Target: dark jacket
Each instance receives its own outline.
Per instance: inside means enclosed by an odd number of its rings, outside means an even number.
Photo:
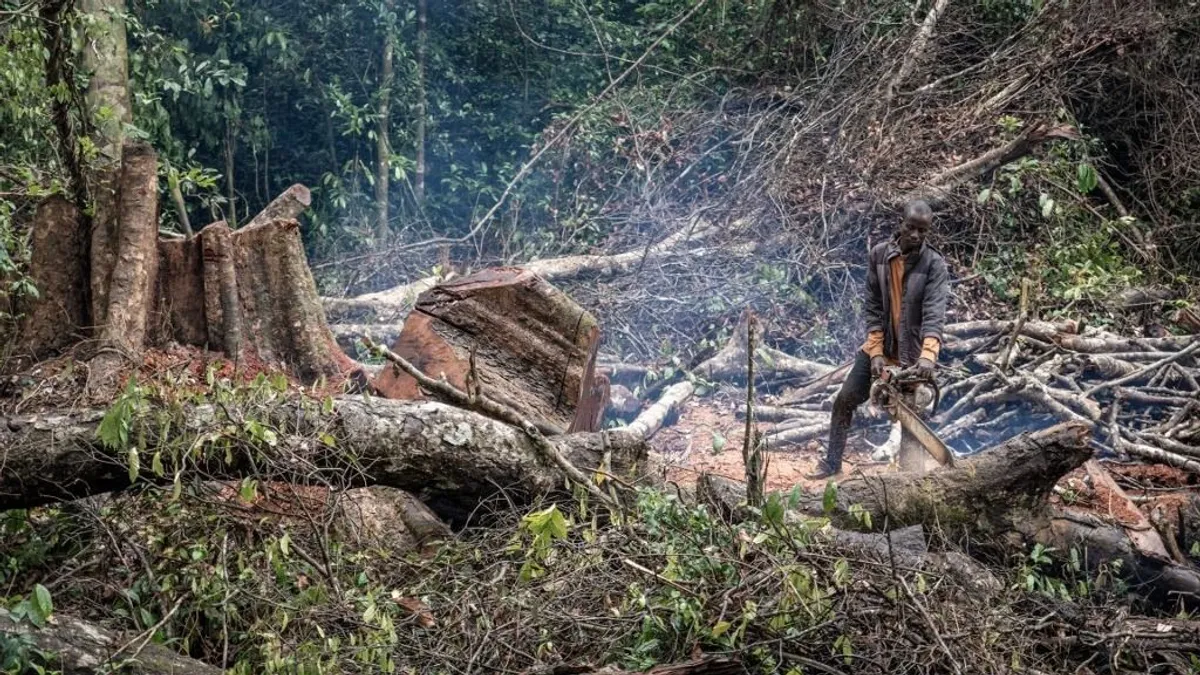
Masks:
[[[920,356],[924,337],[935,337],[941,344],[949,294],[948,271],[944,258],[938,251],[925,243],[905,273],[901,305],[899,334],[893,329],[890,291],[891,277],[889,266],[891,259],[902,255],[894,239],[875,245],[870,252],[865,310],[867,331],[884,331],[884,356],[899,360],[904,367],[915,363]]]

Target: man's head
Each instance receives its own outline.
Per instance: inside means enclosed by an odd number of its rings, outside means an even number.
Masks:
[[[919,250],[926,239],[932,224],[933,217],[932,210],[924,200],[912,200],[905,205],[903,219],[897,234],[897,242],[902,252],[906,254]]]

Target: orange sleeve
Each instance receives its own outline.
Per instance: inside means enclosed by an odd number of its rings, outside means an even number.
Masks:
[[[883,344],[884,336],[883,331],[878,330],[869,332],[866,340],[860,349],[869,356],[873,358],[877,356],[883,356]]]
[[[941,344],[937,337],[924,337],[921,354],[921,358],[925,358],[936,364],[937,358],[940,351]]]

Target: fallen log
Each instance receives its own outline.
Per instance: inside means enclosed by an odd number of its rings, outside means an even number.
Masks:
[[[150,642],[150,636],[123,635],[69,616],[55,614],[52,623],[43,628],[37,628],[28,623],[16,621],[6,610],[0,609],[0,634],[22,637],[46,655],[44,665],[54,672],[60,672],[64,675],[89,675],[104,671],[105,667],[122,666],[120,671],[140,675],[220,675],[224,670],[177,653],[166,647]]]
[[[347,398],[336,400],[332,413],[326,416],[299,402],[282,403],[262,412],[233,406],[189,405],[176,410],[166,437],[161,437],[163,419],[152,411],[136,412],[128,423],[145,437],[144,464],[158,448],[195,447],[181,459],[161,457],[166,469],[162,479],[144,470],[136,480],[169,482],[176,470],[210,479],[272,474],[275,480],[306,481],[313,472],[338,471],[349,484],[390,486],[411,492],[445,520],[460,524],[481,501],[503,493],[516,504],[537,494],[556,492],[564,483],[563,471],[524,431],[472,412],[431,401],[394,401],[383,399]],[[0,463],[0,509],[23,508],[128,488],[132,483],[126,447],[115,451],[104,447],[96,435],[104,411],[96,411],[6,418],[0,426],[0,446],[6,449],[5,461]],[[572,434],[543,440],[585,474],[599,467],[608,451],[612,473],[626,477],[645,466],[646,444],[628,434]],[[275,446],[240,431],[250,419],[274,431]]]
[[[477,391],[508,406],[549,433],[598,430],[608,398],[607,380],[595,374],[595,362],[600,333],[595,317],[536,274],[513,268],[493,268],[443,284],[422,295],[391,350],[431,378],[441,378],[460,391]],[[425,396],[415,379],[400,369],[386,369],[371,383],[387,398],[415,400]]]

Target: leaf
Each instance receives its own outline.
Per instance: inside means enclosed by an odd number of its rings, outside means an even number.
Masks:
[[[375,603],[370,603],[362,615],[362,619],[364,623],[369,623],[375,618],[377,610]]]
[[[1039,197],[1039,204],[1041,208],[1041,214],[1044,218],[1048,218],[1053,214],[1055,206],[1055,202],[1047,193],[1041,193]]]
[[[279,541],[280,551],[285,556],[289,555],[290,547],[290,537],[286,531],[282,536]]]
[[[129,479],[131,483],[135,483],[139,474],[140,462],[138,448],[133,447],[128,450],[127,455]]]
[[[711,635],[713,639],[719,638],[722,635],[732,626],[732,623],[727,621],[720,621],[712,628]]]
[[[823,496],[823,510],[826,515],[831,514],[836,504],[837,490],[837,485],[835,481],[829,481],[826,486]]]
[[[992,194],[992,188],[986,188],[981,190],[977,198],[977,203],[982,205],[986,203],[990,198]]]
[[[156,477],[162,477],[164,474],[164,470],[162,462],[161,451],[156,451],[152,458],[152,471]]]
[[[37,584],[34,588],[31,605],[34,610],[43,618],[49,618],[53,611],[53,602],[49,591],[42,584]]]
[[[723,435],[716,431],[712,431],[712,447],[714,453],[719,453],[727,446],[727,440]]]
[[[243,480],[240,489],[239,495],[243,501],[249,503],[254,501],[257,496],[257,481],[248,478]]]
[[[1077,186],[1080,192],[1084,194],[1088,194],[1098,186],[1098,174],[1094,167],[1089,164],[1084,163],[1077,166]]]

